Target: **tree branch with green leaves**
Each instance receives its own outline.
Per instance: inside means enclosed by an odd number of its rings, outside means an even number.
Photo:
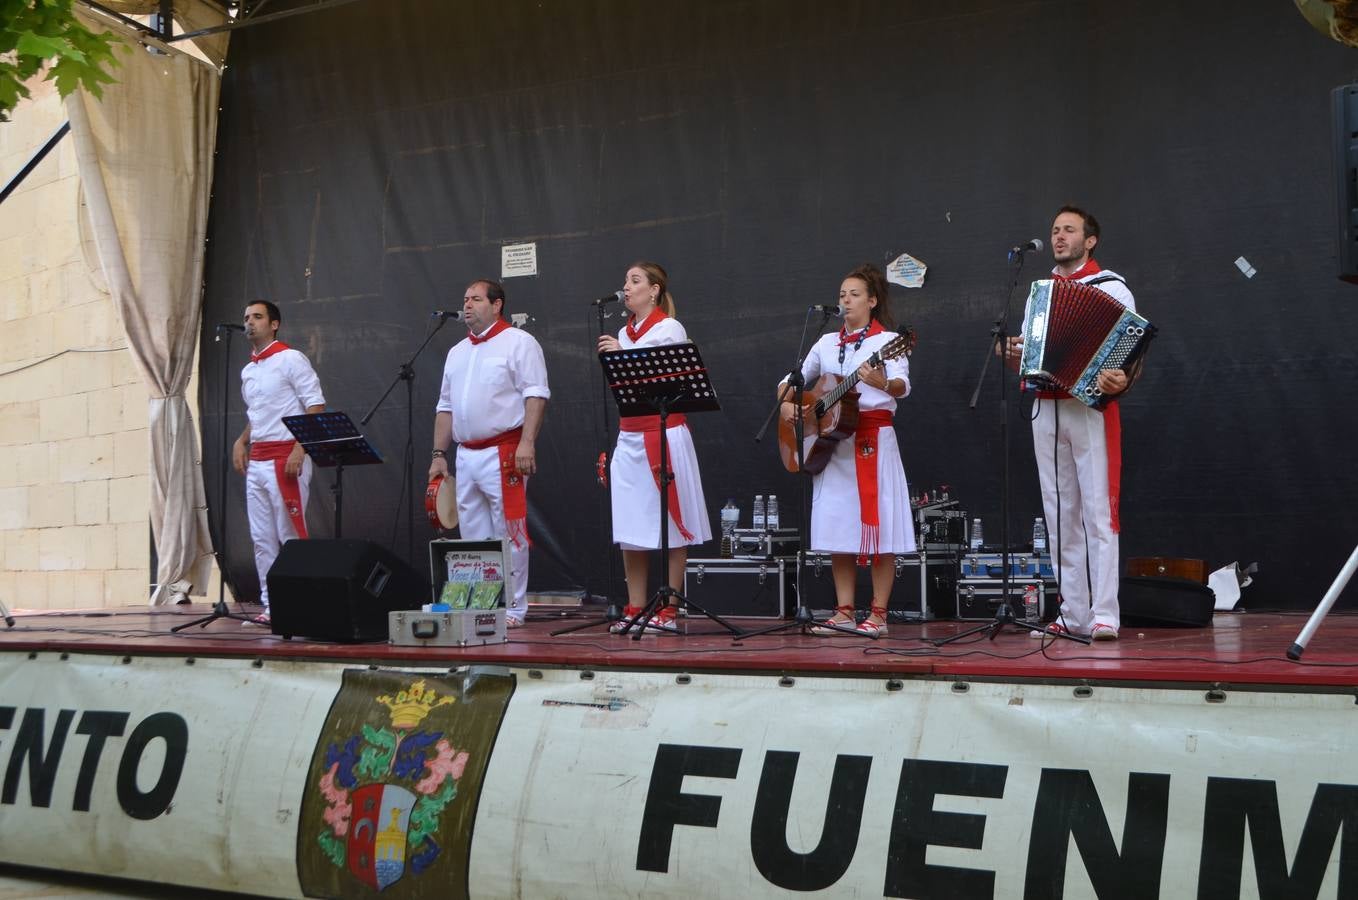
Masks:
[[[116,81],[108,72],[119,64],[113,53],[118,43],[110,34],[91,31],[78,20],[72,8],[74,0],[0,0],[0,122],[8,121],[10,114],[20,101],[31,95],[26,83],[46,67],[46,80],[55,82],[59,95],[65,97],[80,87],[96,97],[102,96],[102,86]]]

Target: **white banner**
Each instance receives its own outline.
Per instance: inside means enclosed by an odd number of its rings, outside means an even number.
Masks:
[[[307,663],[40,655],[0,654],[0,837],[10,863],[276,896],[674,897],[839,896],[1044,898],[1348,896],[1355,889],[1358,816],[1353,695],[1118,688],[807,677],[783,686],[777,677],[621,672],[378,669]]]
[[[893,691],[880,679],[801,679],[781,688],[776,677],[695,675],[683,686],[670,674],[601,673],[591,682],[572,672],[546,672],[541,680],[519,681],[484,790],[474,844],[472,882],[481,896],[716,897],[788,896],[822,890],[829,896],[1072,898],[1339,896],[1340,824],[1358,826],[1353,697],[1344,695],[1232,693],[1222,702],[1209,702],[1201,690],[1095,688],[1080,697],[1072,686],[973,684],[963,690],[947,682],[906,681]],[[1342,838],[1352,854],[1358,845],[1347,827]]]

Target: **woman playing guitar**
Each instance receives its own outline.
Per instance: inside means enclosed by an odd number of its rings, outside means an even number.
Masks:
[[[629,599],[622,618],[610,629],[617,634],[646,604],[650,551],[660,547],[660,501],[657,483],[659,463],[659,416],[622,417],[618,440],[610,467],[613,537],[622,550]],[[707,542],[712,535],[692,437],[681,413],[667,417],[668,468],[674,478],[669,487],[668,585],[682,592],[688,545]],[[675,310],[664,269],[654,262],[636,262],[627,270],[623,290],[625,307],[632,314],[616,338],[606,335],[599,337],[597,347],[600,352],[679,343],[689,340],[683,326],[673,317]],[[667,605],[651,617],[647,627],[676,631],[677,606]]]
[[[831,554],[837,609],[828,623],[875,637],[887,634],[886,617],[896,554],[913,552],[916,547],[909,492],[892,423],[897,400],[910,394],[908,366],[903,350],[879,366],[868,365],[868,359],[897,339],[888,303],[888,286],[882,271],[866,263],[847,274],[840,288],[839,301],[844,317],[843,330],[821,337],[806,357],[802,373],[809,386],[824,374],[842,378],[858,374],[858,424],[851,437],[836,444],[823,469],[814,478],[810,549]],[[855,600],[856,560],[872,560],[873,595],[867,620],[855,626]],[[781,418],[790,425],[798,407],[792,402],[782,403]],[[840,633],[833,628],[817,627],[811,633],[826,635]],[[819,426],[814,415],[804,425],[809,434]]]

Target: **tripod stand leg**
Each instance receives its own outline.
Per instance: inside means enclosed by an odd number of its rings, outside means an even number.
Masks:
[[[1353,552],[1316,609],[1286,654],[1289,659],[1299,660],[1303,654],[1309,641],[1329,611],[1358,569],[1358,545]]]
[[[553,637],[572,633],[601,625],[610,625],[624,618],[621,609],[614,603],[610,602],[607,607],[605,613],[602,617],[592,619],[563,628],[555,630],[549,633]]]

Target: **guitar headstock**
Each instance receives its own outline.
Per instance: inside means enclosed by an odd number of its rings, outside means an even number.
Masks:
[[[867,364],[875,367],[881,366],[886,361],[910,354],[916,346],[917,340],[916,333],[912,327],[906,326],[898,335],[872,355]]]

